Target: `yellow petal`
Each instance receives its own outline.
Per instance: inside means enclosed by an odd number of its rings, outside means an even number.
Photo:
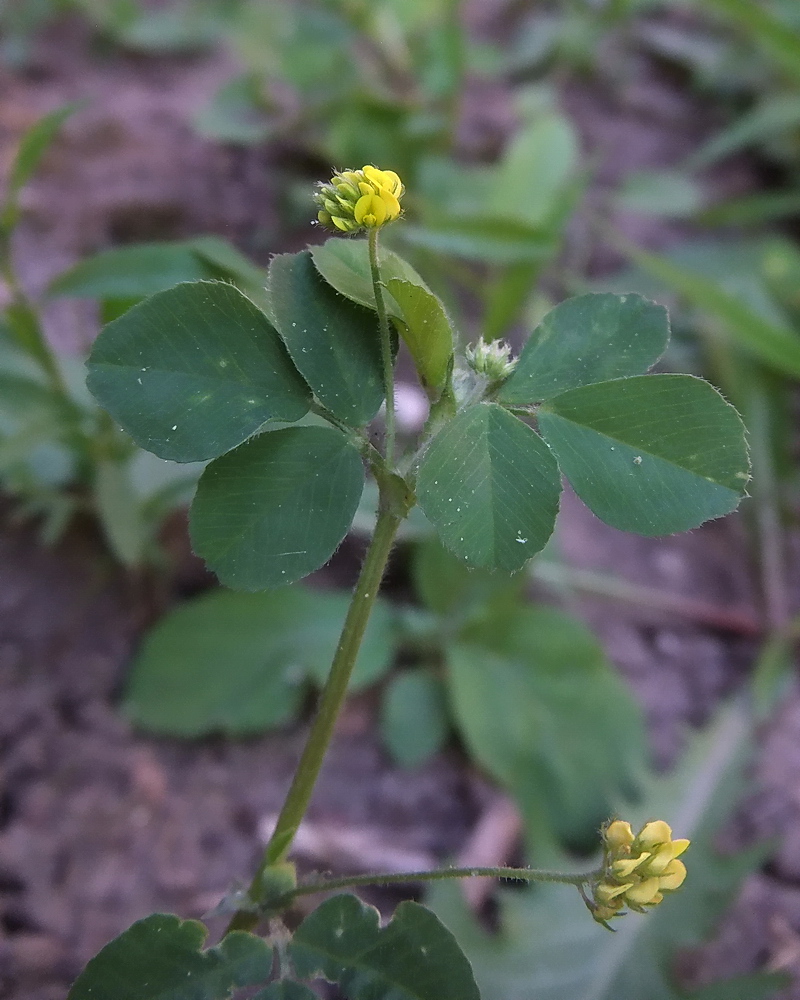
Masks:
[[[690,846],[690,840],[686,839],[678,839],[672,841],[672,854],[673,858],[677,858],[684,853],[686,849]]]
[[[365,223],[371,227],[381,225],[385,219],[387,214],[386,205],[378,195],[371,193],[362,196],[356,204],[354,210],[354,216],[357,223],[361,224]],[[367,216],[371,217],[367,222]]]
[[[380,197],[386,208],[387,219],[391,221],[395,220],[400,214],[401,209],[399,202],[395,196],[386,190],[380,191]]]
[[[684,881],[687,873],[685,865],[680,860],[673,860],[668,866],[663,874],[657,880],[660,890],[674,890],[680,887]]]
[[[389,190],[398,198],[403,194],[403,185],[399,176],[394,171],[388,170],[383,172],[388,182]]]
[[[661,845],[651,856],[646,866],[646,871],[648,875],[659,876],[663,874],[673,859],[672,845],[669,843]]]
[[[625,897],[630,903],[637,905],[645,905],[652,902],[655,896],[658,894],[661,887],[657,878],[652,878],[644,881],[633,886],[626,892]]]
[[[604,905],[608,905],[634,886],[631,883],[620,885],[616,885],[609,883],[599,883],[594,890],[595,899]]]
[[[650,856],[648,853],[644,853],[638,857],[627,860],[620,860],[613,862],[611,867],[615,877],[623,879],[631,875],[639,866],[644,864]]]
[[[629,823],[624,821],[616,820],[607,827],[604,834],[606,842],[612,849],[630,847],[634,839],[633,831]]]
[[[670,826],[664,821],[659,820],[647,823],[640,832],[637,839],[642,846],[646,848],[653,847],[671,841],[672,833]]]

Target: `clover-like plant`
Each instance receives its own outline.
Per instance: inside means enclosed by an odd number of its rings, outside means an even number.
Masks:
[[[95,957],[73,987],[70,998],[224,998],[238,987],[268,983],[258,998],[312,998],[302,981],[322,977],[338,983],[347,997],[461,1000],[479,996],[469,964],[437,917],[417,903],[404,903],[382,929],[376,911],[347,893],[325,900],[290,936],[280,918],[299,896],[366,883],[411,882],[476,875],[571,884],[580,892],[596,920],[606,924],[627,906],[644,912],[680,886],[686,871],[677,857],[686,847],[662,820],[649,822],[636,836],[624,820],[606,826],[601,867],[577,874],[513,868],[458,869],[298,882],[288,855],[312,794],[399,526],[418,503],[446,546],[472,566],[514,572],[546,545],[558,512],[562,474],[597,516],[619,528],[653,536],[685,530],[735,509],[750,479],[744,428],[736,412],[709,383],[681,374],[646,374],[665,350],[669,333],[667,311],[637,295],[590,294],[564,301],[546,316],[515,359],[502,343],[479,343],[457,357],[455,333],[443,305],[404,259],[378,246],[381,229],[401,216],[402,181],[392,172],[368,166],[340,173],[317,191],[321,222],[350,236],[271,261],[265,311],[230,284],[212,281],[185,283],[143,301],[109,325],[96,342],[90,361],[89,389],[142,448],[178,462],[208,461],[190,512],[193,547],[229,588],[258,591],[293,582],[326,564],[348,531],[370,471],[379,489],[376,523],[311,731],[271,839],[250,887],[226,900],[233,915],[222,944],[203,952],[204,926],[159,914],[139,922]],[[430,416],[420,440],[396,444],[393,384],[398,341],[403,340],[430,400]],[[270,930],[266,939],[252,933],[264,923]]]

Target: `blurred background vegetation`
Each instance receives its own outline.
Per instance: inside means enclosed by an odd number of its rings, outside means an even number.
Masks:
[[[670,306],[674,336],[662,367],[709,377],[744,414],[753,451],[752,495],[724,538],[732,577],[744,566],[750,600],[732,600],[726,586],[701,598],[623,579],[626,567],[593,569],[571,563],[569,539],[557,538],[523,579],[468,572],[434,542],[421,515],[411,521],[360,661],[354,690],[371,693],[378,738],[394,766],[415,770],[446,751],[505,791],[521,824],[495,839],[499,855],[471,863],[580,864],[604,818],[616,812],[673,816],[677,833],[693,838],[688,891],[641,926],[632,916],[613,940],[602,935],[558,888],[506,889],[468,905],[455,889],[437,894],[432,903],[467,947],[488,1000],[685,997],[738,1000],[799,993],[759,967],[800,972],[800,948],[750,956],[739,969],[728,957],[677,976],[676,954],[710,935],[747,874],[765,864],[770,845],[718,856],[714,836],[743,795],[754,732],[785,694],[799,601],[790,556],[797,536],[800,343],[800,4],[795,0],[178,0],[0,0],[0,159],[6,179],[0,217],[0,471],[7,531],[34,530],[38,545],[57,546],[94,523],[104,542],[99,562],[156,597],[115,706],[139,731],[173,739],[246,738],[305,718],[308,691],[322,683],[345,608],[346,560],[316,587],[245,596],[210,588],[207,578],[182,586],[186,557],[180,513],[202,467],[177,466],[140,453],[85,392],[81,355],[99,327],[145,296],[187,279],[232,280],[259,304],[269,255],[325,238],[313,226],[312,184],[336,168],[375,164],[401,173],[407,188],[405,221],[388,234],[391,247],[412,261],[445,302],[464,340],[507,338],[517,345],[549,307],[571,293],[594,289],[641,292]],[[575,616],[585,599],[613,598],[616,608],[664,614],[747,644],[747,671],[729,668],[714,697],[674,715],[705,726],[668,776],[655,773],[642,707],[596,637]],[[406,434],[419,431],[426,401],[406,364],[399,399]],[[112,213],[92,164],[109,150],[124,191]],[[654,656],[644,701],[650,717],[662,682]],[[134,120],[144,137],[133,154],[122,137]],[[141,196],[139,173],[172,193]],[[756,839],[782,832],[752,821]],[[371,526],[370,494],[356,524]],[[675,746],[655,763],[676,765]]]

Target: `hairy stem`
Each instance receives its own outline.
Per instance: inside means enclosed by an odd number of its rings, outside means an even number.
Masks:
[[[389,468],[394,468],[394,457],[396,429],[394,386],[394,365],[392,355],[390,331],[383,294],[378,257],[378,228],[372,228],[369,232],[368,244],[371,275],[377,311],[379,319],[383,376],[386,400],[386,432],[385,455]]]
[[[480,877],[490,877],[515,881],[559,883],[580,886],[597,880],[602,874],[602,869],[575,874],[556,872],[525,868],[499,867],[453,867],[434,870],[396,873],[370,874],[323,880],[300,885],[285,897],[288,901],[299,896],[309,895],[324,891],[367,885],[380,885],[434,881],[457,878]]]
[[[347,615],[328,678],[320,698],[315,718],[290,788],[258,871],[251,885],[250,893],[255,902],[260,902],[258,896],[266,870],[285,859],[308,806],[344,700],[369,617],[374,606],[398,527],[403,518],[382,496],[375,531],[366,555]],[[258,915],[239,910],[228,929],[251,929],[258,921]]]

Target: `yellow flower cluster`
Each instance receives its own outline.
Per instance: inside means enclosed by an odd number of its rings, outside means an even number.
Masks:
[[[647,823],[635,837],[629,822],[617,820],[608,824],[603,833],[605,854],[602,877],[593,890],[594,900],[591,907],[594,918],[604,924],[610,919],[623,914],[624,905],[640,913],[661,902],[664,893],[679,889],[686,876],[686,868],[678,858],[689,846],[690,841],[686,839],[673,840],[671,828],[666,822],[659,820]]]
[[[404,185],[395,172],[368,165],[359,170],[347,170],[335,173],[330,182],[319,184],[314,196],[320,208],[318,219],[323,225],[347,233],[352,233],[367,228],[377,228],[397,219],[401,213],[400,199],[404,192]]]

